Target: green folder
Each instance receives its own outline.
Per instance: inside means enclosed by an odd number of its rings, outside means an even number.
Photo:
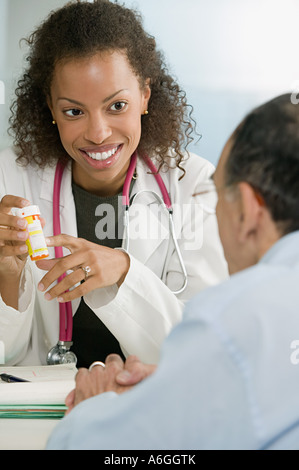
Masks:
[[[6,406],[0,405],[0,418],[30,419],[59,419],[63,418],[67,408],[65,405],[30,405],[8,405]]]
[[[65,405],[65,399],[68,394],[75,386],[75,377],[77,370],[73,365],[67,364],[65,365],[22,367],[4,367],[0,366],[0,373],[7,373],[27,380],[30,382],[12,383],[6,383],[0,380],[0,419],[62,419],[67,409]]]

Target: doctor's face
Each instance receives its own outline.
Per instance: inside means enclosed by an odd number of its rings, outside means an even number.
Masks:
[[[150,95],[150,89],[148,85],[142,90],[139,81],[129,64],[125,55],[119,52],[97,54],[89,58],[75,59],[58,63],[55,67],[49,103],[53,118],[57,124],[62,144],[66,151],[73,160],[73,176],[74,182],[86,190],[102,196],[108,196],[116,194],[121,191],[129,164],[131,156],[138,146],[141,134],[141,117],[147,109]]]

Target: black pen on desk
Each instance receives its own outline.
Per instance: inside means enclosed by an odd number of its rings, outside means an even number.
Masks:
[[[27,382],[29,382],[30,381],[11,375],[7,374],[3,373],[5,374],[0,374],[0,378],[5,382],[10,383]]]

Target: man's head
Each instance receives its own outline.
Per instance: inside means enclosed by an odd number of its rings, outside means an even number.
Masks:
[[[264,254],[281,236],[299,229],[299,105],[292,104],[290,94],[285,94],[276,98],[257,108],[248,115],[236,129],[224,148],[214,176],[214,180],[218,194],[217,215],[220,235],[230,272],[233,273],[255,264]]]

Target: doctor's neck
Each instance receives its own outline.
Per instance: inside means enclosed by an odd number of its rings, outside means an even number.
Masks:
[[[125,180],[128,167],[130,162],[129,161],[125,168],[122,168],[122,172],[115,172],[108,170],[95,170],[87,172],[88,171],[83,170],[82,166],[76,162],[73,162],[72,169],[72,178],[74,183],[86,191],[92,194],[102,197],[110,197],[121,193],[122,191]]]

